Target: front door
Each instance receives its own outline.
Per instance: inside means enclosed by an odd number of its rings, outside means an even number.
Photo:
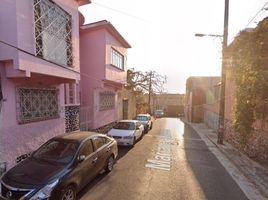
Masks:
[[[128,100],[123,100],[123,119],[128,119]]]

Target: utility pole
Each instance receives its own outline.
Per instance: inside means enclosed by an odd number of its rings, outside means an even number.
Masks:
[[[151,95],[152,81],[152,71],[150,71],[149,76],[149,91],[148,98],[149,112],[151,115]]]
[[[226,50],[228,39],[228,28],[229,8],[229,0],[225,0],[224,19],[224,29],[223,33],[222,52],[222,61],[221,78],[221,82],[220,99],[219,112],[218,131],[218,138],[217,143],[219,144],[223,144],[224,133],[225,125],[224,108],[225,110],[225,92],[226,72]]]

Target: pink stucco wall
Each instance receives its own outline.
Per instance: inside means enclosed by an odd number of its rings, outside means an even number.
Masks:
[[[74,83],[80,80],[79,40],[79,23],[78,2],[75,0],[53,0],[57,4],[72,16],[72,36],[74,63],[74,68],[62,66],[47,61],[34,56],[35,52],[34,25],[33,0],[16,1],[12,0],[1,1],[0,12],[0,40],[14,47],[11,47],[0,42],[0,70],[1,82],[4,99],[0,113],[0,162],[7,162],[9,168],[14,165],[16,157],[30,152],[52,137],[56,135],[64,133],[65,129],[64,88],[63,83]],[[23,124],[18,124],[17,114],[16,87],[45,87],[43,88],[53,87],[59,89],[59,93],[58,100],[60,116],[59,118]]]
[[[81,104],[86,107],[90,107],[92,114],[93,112],[92,121],[92,128],[97,128],[112,122],[118,120],[117,109],[117,93],[118,87],[109,86],[105,85],[104,80],[108,80],[113,81],[117,83],[126,83],[126,65],[125,70],[121,70],[115,67],[111,66],[111,49],[112,47],[117,50],[126,57],[127,50],[123,46],[120,42],[111,35],[105,28],[99,29],[90,30],[84,29],[80,31],[80,53],[81,75]],[[109,91],[115,93],[115,107],[112,109],[100,111],[99,107],[99,92],[105,92]]]
[[[25,51],[31,54],[35,54],[34,24],[33,5],[33,0],[18,1],[6,0],[1,2],[0,13],[0,39],[5,42]],[[6,47],[8,46],[0,42],[0,60],[13,59],[13,67],[9,69],[10,71],[8,75],[11,77],[16,77],[17,72],[10,72],[13,70],[19,69],[26,72],[24,77],[30,76],[30,72],[44,74],[50,73],[56,76],[63,77],[65,76],[68,77],[72,76],[73,79],[79,80],[79,75],[73,73],[69,73],[69,70],[55,70],[55,68],[59,68],[59,66],[36,58],[28,54],[14,50],[14,48]],[[80,67],[79,58],[79,22],[78,3],[73,0],[55,0],[54,2],[57,4],[72,16],[72,41],[73,45],[74,65],[73,71],[79,72]],[[44,65],[46,65],[46,70],[42,70]]]
[[[4,98],[4,102],[2,104],[1,114],[2,118],[1,122],[1,144],[3,153],[1,159],[3,161],[8,161],[8,167],[11,167],[15,162],[15,158],[20,155],[30,152],[35,149],[47,140],[52,137],[56,135],[64,133],[65,129],[64,120],[64,110],[60,108],[60,118],[49,120],[24,124],[19,124],[17,118],[17,113],[16,90],[16,86],[21,86],[25,85],[30,86],[35,86],[37,82],[42,81],[41,85],[42,84],[47,87],[49,86],[56,87],[60,90],[59,105],[63,105],[64,101],[63,91],[63,87],[57,83],[58,81],[54,78],[49,77],[44,81],[37,79],[33,80],[29,79],[10,79],[5,77],[5,69],[1,63],[0,68],[2,90]]]
[[[103,88],[95,89],[94,92],[94,109],[93,114],[94,118],[93,123],[93,128],[97,128],[105,125],[118,120],[117,112],[118,100],[117,94],[115,90],[113,88],[105,87]],[[99,101],[99,93],[102,92],[106,92],[109,91],[115,93],[115,106],[113,109],[105,110],[100,110]]]
[[[106,32],[106,70],[105,75],[106,79],[111,80],[122,83],[122,84],[126,84],[127,68],[127,61],[126,63],[127,57],[127,49],[123,47],[121,43],[117,40],[108,32]],[[125,60],[124,72],[122,70],[112,66],[111,63],[111,48],[113,48],[119,52],[124,56]]]

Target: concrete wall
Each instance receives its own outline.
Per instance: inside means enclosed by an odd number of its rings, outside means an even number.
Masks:
[[[78,2],[74,0],[55,0],[53,1],[72,16],[72,40],[73,46],[74,64],[73,68],[58,65],[35,56],[35,41],[33,0],[2,0],[0,8],[0,40],[10,45],[4,44],[0,42],[0,68],[1,82],[4,99],[0,113],[0,162],[7,162],[9,168],[14,165],[16,157],[30,152],[34,150],[43,143],[52,137],[56,135],[64,133],[65,129],[65,120],[64,90],[63,83],[76,83],[80,78],[79,45]],[[59,118],[28,123],[23,124],[19,123],[17,115],[18,111],[18,104],[16,96],[16,87],[31,87],[48,88],[50,87],[57,88],[59,92],[58,98],[59,112]]]
[[[93,100],[94,89],[103,87],[103,83],[102,81],[105,77],[105,34],[104,30],[97,30],[99,31],[85,32],[81,32],[80,37],[80,52],[81,74],[81,104],[84,106],[88,106],[93,105]]]
[[[219,115],[220,114],[209,111],[205,110],[204,113],[204,123],[208,125],[211,128],[215,130],[218,130],[218,127]]]
[[[79,26],[78,22],[79,18],[78,11],[78,3],[73,0],[57,0],[53,1],[72,16],[72,37],[74,61],[74,66],[71,72],[68,67],[66,69],[62,68],[57,65],[35,57],[35,49],[34,14],[33,1],[31,0],[15,1],[9,0],[5,0],[1,2],[0,13],[0,39],[11,45],[23,50],[23,51],[19,51],[0,42],[0,60],[12,60],[13,66],[7,69],[7,77],[16,77],[21,76],[26,77],[30,77],[32,73],[47,74],[60,77],[65,77],[80,80],[79,70],[80,68],[79,57]],[[22,52],[25,51],[29,53],[29,54]]]
[[[124,89],[118,93],[118,120],[123,120],[123,102],[124,100],[128,100],[128,119],[132,119],[137,115],[136,102],[136,98],[134,94],[129,90],[125,89]]]
[[[212,114],[207,114],[211,112],[215,113],[219,113],[218,107],[218,100],[213,98],[207,98],[214,94],[213,93],[212,90],[217,86],[220,80],[220,77],[191,77],[187,79],[187,83],[185,99],[185,115],[188,120],[192,122],[202,122],[207,121],[207,123],[209,119],[213,119],[212,120],[211,124],[214,124],[215,119],[212,116]],[[207,102],[208,100],[212,100],[212,102]]]
[[[117,84],[126,84],[126,65],[124,70],[119,69],[111,65],[111,49],[112,47],[117,50],[126,57],[127,50],[123,47],[121,43],[114,38],[105,28],[95,29],[89,29],[91,28],[81,30],[80,35],[80,48],[81,78],[81,95],[82,99],[81,102],[83,107],[88,107],[92,109],[93,116],[92,121],[92,129],[95,129],[110,123],[118,120],[118,93],[121,89]],[[115,94],[115,104],[114,108],[106,110],[100,110],[99,102],[100,103],[99,97],[101,92],[111,92]],[[106,79],[113,82],[108,84],[105,81]]]
[[[16,90],[16,86],[36,86],[35,81],[31,80],[19,79],[21,80],[14,79],[10,79],[5,77],[5,69],[1,63],[0,69],[2,85],[2,89],[4,98],[4,102],[2,104],[1,114],[2,118],[1,129],[1,141],[0,141],[3,153],[0,160],[8,162],[8,168],[15,164],[15,159],[20,155],[28,153],[32,151],[38,147],[50,138],[56,135],[64,133],[65,128],[64,123],[64,96],[63,87],[57,83],[57,79],[51,78],[42,83],[44,87],[57,87],[59,90],[59,105],[61,105],[59,109],[60,111],[60,117],[55,119],[41,121],[24,124],[19,124],[17,116],[17,111]]]
[[[95,129],[103,126],[110,123],[118,120],[117,112],[118,104],[118,99],[116,91],[112,88],[110,88],[104,87],[106,88],[95,89],[94,92],[94,102],[93,121],[93,127],[91,128]],[[102,92],[107,92],[107,91],[111,92],[115,94],[115,104],[114,108],[106,110],[100,110],[100,101],[99,99],[100,95],[98,95]]]
[[[105,77],[106,79],[111,80],[124,84],[126,84],[127,72],[127,61],[126,63],[127,57],[127,49],[122,46],[119,41],[118,41],[108,32],[107,31],[105,35],[106,37],[106,57],[105,62],[106,66]],[[124,70],[119,69],[111,65],[111,49],[113,48],[123,55],[125,59],[124,64],[125,64],[124,69]]]

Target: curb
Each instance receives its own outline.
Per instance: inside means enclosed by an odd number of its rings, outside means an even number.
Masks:
[[[192,123],[185,121],[187,120],[181,119],[184,123],[191,127],[198,135],[202,135],[208,139],[211,143],[215,145],[219,151],[219,152],[223,154],[223,155],[229,162],[233,164],[233,165],[245,178],[254,188],[254,189],[258,191],[259,193],[263,198],[264,199],[268,199],[266,192],[264,192],[265,188],[262,187],[257,185],[249,176],[247,173],[245,173],[237,163],[233,161],[232,157],[223,149],[222,145],[217,144],[217,143],[206,134],[204,134],[198,131],[196,127],[194,127]],[[243,157],[247,155],[244,155],[240,152],[235,149],[235,148],[231,146],[232,148],[231,150],[239,154],[239,157]],[[259,164],[252,161],[255,165],[259,166]],[[226,141],[224,142],[228,144],[230,144],[226,142]],[[245,157],[248,159],[250,158]],[[261,164],[260,166],[262,167]]]

